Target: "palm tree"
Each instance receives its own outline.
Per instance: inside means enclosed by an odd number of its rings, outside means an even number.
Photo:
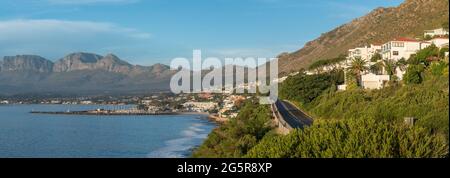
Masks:
[[[381,73],[383,66],[384,65],[380,62],[379,62],[375,63],[376,64],[370,66],[370,71],[375,74],[378,75]]]
[[[401,59],[397,61],[396,66],[398,67],[403,71],[405,71],[408,63],[405,58],[401,58]]]
[[[389,74],[390,78],[392,76],[396,73],[395,72],[397,65],[395,61],[393,60],[384,60],[383,63],[384,68],[388,76]]]
[[[356,76],[358,83],[360,83],[361,75],[361,73],[368,70],[367,63],[366,61],[359,57],[356,57],[352,59],[349,69],[351,73],[352,73]]]

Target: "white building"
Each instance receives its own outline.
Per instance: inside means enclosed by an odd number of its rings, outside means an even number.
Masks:
[[[424,35],[424,37],[428,36],[435,37],[433,36],[438,36],[449,35],[449,32],[443,28],[437,28],[439,29],[429,30],[425,30]]]
[[[371,44],[370,46],[360,47],[352,49],[350,49],[348,55],[348,59],[353,59],[359,57],[364,60],[366,61],[370,61],[371,58],[377,53],[381,52],[382,45]]]
[[[402,58],[407,59],[413,54],[414,54],[418,51],[424,47],[428,46],[431,44],[424,43],[414,39],[404,38],[397,38],[382,45],[382,50],[381,52],[383,59],[388,59],[397,61]]]
[[[437,38],[433,38],[433,39],[428,41],[429,43],[434,44],[438,47],[441,48],[450,46],[449,45],[449,38],[443,37],[435,37]]]
[[[366,89],[380,89],[384,87],[385,83],[389,81],[390,80],[390,76],[388,75],[376,75],[372,73],[367,73],[369,74],[362,75],[361,78],[361,83],[363,88]]]

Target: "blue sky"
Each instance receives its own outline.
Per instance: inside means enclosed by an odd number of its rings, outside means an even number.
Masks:
[[[385,7],[396,6],[400,4],[402,0],[280,0],[1,0],[0,5],[0,56],[23,54],[37,54],[52,60],[56,60],[69,53],[82,51],[101,54],[112,53],[134,64],[149,65],[156,63],[169,64],[171,59],[178,57],[191,58],[193,49],[201,49],[205,57],[273,57],[283,52],[292,52],[301,48],[305,43],[318,37],[323,33],[363,15],[380,6]]]

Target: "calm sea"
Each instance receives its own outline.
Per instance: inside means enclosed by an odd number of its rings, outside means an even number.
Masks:
[[[7,158],[35,157],[42,158],[77,158],[81,157],[96,158],[165,158],[188,157],[191,153],[192,148],[199,146],[215,126],[201,115],[148,116],[89,116],[67,115],[47,115],[29,114],[31,110],[40,111],[71,111],[101,108],[108,109],[115,106],[47,105],[1,105],[0,110],[0,157]]]

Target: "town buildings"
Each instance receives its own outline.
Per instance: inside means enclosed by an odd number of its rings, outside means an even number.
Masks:
[[[183,104],[184,109],[185,107],[188,111],[199,112],[207,112],[211,110],[217,109],[218,105],[218,103],[212,102],[202,102],[190,101]]]

